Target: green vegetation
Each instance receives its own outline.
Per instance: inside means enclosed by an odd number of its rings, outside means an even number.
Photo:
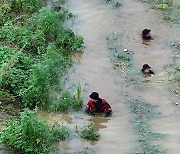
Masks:
[[[160,114],[155,111],[155,106],[154,106],[138,100],[130,100],[127,102],[129,105],[129,107],[132,113],[134,113],[134,117],[131,120],[132,123],[137,134],[139,138],[138,141],[140,145],[140,148],[135,150],[137,154],[138,153],[147,153],[152,154],[157,153],[159,154],[164,153],[164,149],[163,151],[158,145],[154,145],[153,142],[154,141],[163,139],[164,135],[157,133],[152,132],[152,131],[148,122],[150,120],[153,118],[158,116]]]
[[[180,43],[178,42],[171,42],[169,43],[172,48],[174,52],[174,66],[170,68],[171,69],[167,72],[169,80],[171,81],[170,82],[169,86],[171,90],[170,91],[174,93],[176,96],[180,96]],[[171,78],[173,80],[170,80]]]
[[[133,56],[133,52],[127,50],[129,49],[124,50],[126,51],[122,51],[122,48],[119,43],[120,42],[120,38],[118,33],[114,33],[114,32],[110,34],[109,34],[106,39],[106,41],[108,45],[109,50],[113,52],[115,57],[114,63],[115,67],[116,68],[120,68],[124,73],[124,70],[132,67]]]
[[[157,9],[162,11],[162,15],[163,15],[162,19],[170,21],[174,23],[179,24],[180,20],[180,15],[179,17],[180,11],[180,7],[179,3],[171,0],[138,0],[145,3],[149,3],[152,7],[152,8]]]
[[[89,124],[84,126],[81,131],[81,138],[83,138],[89,140],[98,140],[100,136],[96,131],[95,133],[94,124],[92,123]]]
[[[19,105],[22,107],[28,107],[33,108],[36,106],[47,107],[54,101],[54,93],[58,90],[60,77],[65,69],[71,65],[71,60],[72,54],[82,47],[83,40],[81,37],[75,36],[74,32],[64,27],[63,23],[73,15],[67,12],[63,7],[60,12],[55,11],[52,7],[42,7],[41,1],[37,0],[9,0],[0,2],[0,16],[2,16],[2,20],[0,22],[0,67],[1,71],[0,76],[0,91],[1,95],[0,100],[3,103],[11,102]],[[80,101],[73,103],[74,107],[80,106]],[[3,98],[7,97],[7,99]]]
[[[154,5],[154,8],[164,10],[169,9],[171,7],[167,4],[157,4],[159,5]]]
[[[118,8],[122,5],[120,3],[113,0],[105,0],[103,1],[107,4],[111,4],[113,8]]]
[[[82,99],[74,99],[68,91],[64,91],[66,92],[63,92],[61,97],[57,100],[58,101],[50,106],[50,111],[66,111],[71,109],[78,110],[82,107],[83,102]]]
[[[27,109],[23,112],[22,113],[21,111],[20,120],[15,121],[11,121],[9,125],[10,126],[5,127],[1,133],[0,139],[1,143],[2,143],[14,149],[15,151],[23,153],[32,153],[36,154],[41,153],[49,153],[49,152],[54,150],[56,146],[54,146],[56,141],[61,139],[64,140],[68,134],[68,129],[64,126],[60,126],[56,124],[53,128],[50,128],[46,122],[38,117],[35,112],[28,109]]]

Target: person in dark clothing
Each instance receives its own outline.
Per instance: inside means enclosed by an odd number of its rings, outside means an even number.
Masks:
[[[151,40],[152,38],[150,32],[152,30],[146,29],[145,28],[142,32],[142,34],[141,34],[143,39],[146,40]]]
[[[156,74],[151,70],[151,68],[148,64],[144,64],[143,67],[144,68],[140,71],[144,74],[142,75],[149,76]]]
[[[85,111],[87,113],[95,116],[95,113],[98,112],[104,112],[105,114],[105,116],[110,116],[112,111],[111,108],[111,107],[106,101],[106,100],[99,98],[99,94],[96,92],[92,92],[92,93],[89,97],[91,98],[88,102],[86,106]]]

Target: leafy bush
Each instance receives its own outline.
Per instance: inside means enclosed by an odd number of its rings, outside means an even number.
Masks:
[[[27,55],[21,52],[14,50],[13,50],[8,47],[0,47],[0,65],[1,71],[0,75],[1,83],[1,89],[3,89],[14,95],[18,95],[19,93],[27,88],[27,84],[31,70],[32,61],[31,60]]]
[[[35,53],[39,53],[45,52],[46,47],[47,47],[44,36],[39,32],[34,32],[29,30],[25,27],[18,26],[11,23],[7,23],[9,24],[4,25],[0,31],[0,40],[3,42],[7,42],[12,43],[16,46],[21,48],[25,45],[26,45],[25,48],[26,51],[32,54]]]
[[[0,37],[1,45],[5,45],[9,47],[0,48],[1,53],[0,54],[0,59],[2,59],[0,63],[1,72],[0,76],[1,86],[1,90],[7,92],[11,96],[16,97],[16,100],[24,107],[34,108],[36,106],[42,106],[44,107],[49,105],[52,99],[52,92],[50,91],[55,91],[55,87],[60,87],[59,84],[60,75],[65,68],[70,65],[71,57],[72,53],[82,46],[83,40],[81,37],[77,37],[71,30],[64,28],[63,23],[68,17],[69,15],[67,11],[56,12],[52,8],[48,7],[41,8],[41,1],[33,1],[31,0],[27,2],[27,0],[8,0],[6,6],[4,2],[0,2],[0,4],[4,5],[0,7],[0,10],[4,10],[3,14],[0,13],[0,15],[4,16],[4,12],[7,13],[7,17],[13,11],[12,8],[16,10],[12,16],[19,13],[21,18],[21,13],[25,16],[26,20],[21,21],[20,20],[21,24],[17,24],[14,20],[3,25],[0,29]],[[67,106],[69,106],[65,100],[61,100],[55,108],[58,110],[67,110]],[[74,104],[72,99],[70,106],[76,109],[82,104],[81,101],[75,101]],[[20,48],[24,49],[21,52],[17,51]],[[16,50],[9,49],[14,47]],[[7,19],[7,20],[11,19],[11,16]],[[24,7],[23,9],[20,7]],[[37,13],[33,13],[37,11]]]
[[[73,100],[73,99],[69,92],[68,91],[64,91],[66,92],[63,92],[62,96],[60,98],[56,103],[51,105],[50,108],[51,111],[65,111],[69,109]]]
[[[49,153],[49,152],[54,150],[55,146],[55,142],[59,139],[65,139],[64,136],[66,136],[68,132],[66,127],[65,126],[61,127],[57,125],[53,128],[51,130],[46,122],[40,119],[35,113],[35,111],[32,111],[28,109],[25,110],[25,111],[21,113],[19,121],[11,121],[11,122],[8,127],[4,128],[2,132],[1,133],[0,139],[2,143],[9,146],[15,150],[24,153],[33,153],[37,154],[42,153]]]
[[[50,85],[46,70],[44,68],[41,64],[35,64],[32,68],[32,72],[30,78],[28,91],[24,94],[22,102],[23,102],[23,106],[27,107],[31,107],[32,108],[36,106],[47,106],[49,104],[50,100]]]
[[[53,111],[68,111],[66,110],[73,108],[71,109],[78,110],[82,107],[82,105],[83,101],[80,99],[73,99],[73,98],[69,92],[67,91],[66,91],[62,93],[62,95],[58,101],[50,106],[50,110]]]
[[[25,13],[32,13],[38,11],[42,6],[42,1],[40,0],[7,0],[7,2],[11,5],[11,9],[17,12],[18,13],[22,12]]]
[[[89,140],[98,140],[100,136],[96,131],[95,133],[94,126],[91,122],[90,124],[84,126],[81,131],[81,138],[83,138]]]
[[[52,128],[53,139],[57,141],[60,140],[64,140],[68,138],[69,134],[69,129],[65,126],[64,125],[60,126],[60,125],[56,123]]]
[[[159,5],[155,5],[153,6],[157,9],[159,9],[163,10],[170,9],[170,5],[168,4],[160,4]]]

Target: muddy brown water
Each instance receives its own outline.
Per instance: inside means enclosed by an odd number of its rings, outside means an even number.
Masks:
[[[72,30],[83,37],[85,46],[83,54],[76,54],[74,57],[75,64],[64,79],[65,84],[65,88],[69,90],[73,93],[75,91],[77,83],[80,82],[83,88],[83,93],[84,107],[89,98],[89,94],[93,91],[99,92],[101,97],[106,99],[111,105],[113,110],[113,115],[107,118],[100,116],[92,117],[87,115],[82,111],[63,114],[49,113],[45,111],[38,112],[51,124],[57,122],[68,126],[72,134],[68,140],[58,144],[56,153],[65,154],[87,153],[92,154],[96,153],[101,154],[125,154],[139,146],[137,142],[138,137],[130,121],[133,116],[124,102],[131,98],[139,99],[157,106],[158,112],[161,112],[161,115],[150,122],[152,130],[159,133],[167,134],[167,138],[157,143],[162,147],[166,149],[168,154],[179,154],[180,148],[180,105],[175,105],[175,103],[180,102],[179,98],[170,92],[168,88],[168,80],[166,76],[166,67],[173,63],[173,55],[172,50],[168,45],[168,41],[180,41],[180,31],[177,27],[160,19],[160,12],[151,9],[148,5],[132,0],[126,0],[118,1],[123,5],[118,9],[113,9],[110,5],[106,5],[102,0],[69,0],[67,6],[70,11],[76,16],[73,23],[67,23]],[[113,67],[112,56],[113,53],[107,48],[106,37],[113,32],[118,33],[121,41],[119,43],[122,49],[127,49],[134,52],[133,57],[133,69],[137,71],[141,69],[142,65],[145,63],[149,63],[157,75],[147,78],[140,78],[138,82],[133,84],[123,84],[126,82]],[[99,141],[95,142],[90,142],[79,138],[78,133],[83,125],[92,121],[95,123],[95,129],[100,133],[101,137]],[[147,44],[143,44],[139,33],[145,28],[150,28],[154,39]],[[143,85],[143,90],[136,88]]]
[[[180,99],[169,91],[168,86],[169,82],[167,78],[166,73],[168,66],[173,63],[173,55],[172,50],[168,45],[168,41],[179,41],[180,31],[177,27],[163,21],[160,16],[160,12],[150,9],[149,6],[133,0],[127,0],[119,1],[123,6],[119,9],[114,9],[109,5],[104,4],[102,0],[69,0],[67,6],[72,13],[76,16],[73,23],[68,24],[72,30],[83,37],[85,46],[83,54],[77,54],[74,56],[75,66],[69,72],[64,80],[65,84],[65,88],[69,90],[73,93],[75,91],[77,83],[80,82],[83,87],[83,93],[84,107],[88,99],[89,94],[93,91],[99,92],[101,97],[104,98],[111,104],[113,111],[112,117],[107,118],[99,116],[95,117],[88,116],[83,111],[60,115],[44,114],[47,120],[54,121],[68,125],[73,134],[68,141],[62,142],[58,145],[58,149],[55,153],[61,153],[65,154],[74,153],[125,154],[139,146],[137,142],[138,137],[130,121],[133,116],[129,111],[128,106],[124,102],[129,99],[138,99],[157,106],[157,111],[162,114],[150,122],[152,130],[159,133],[167,134],[167,138],[157,143],[166,150],[168,154],[179,154],[180,148],[180,109],[179,105],[175,105]],[[125,84],[125,79],[121,77],[117,71],[113,69],[112,52],[107,48],[106,37],[113,32],[118,33],[121,41],[119,43],[122,49],[127,49],[134,52],[133,69],[137,71],[141,69],[144,63],[150,64],[156,74],[154,77],[142,78],[136,83],[132,84]],[[101,137],[98,142],[91,142],[80,139],[78,133],[82,125],[91,121],[95,122],[95,130],[100,133]],[[154,40],[144,44],[141,39],[140,34],[144,28],[148,28],[152,30],[152,35]],[[142,86],[144,90],[137,88]]]

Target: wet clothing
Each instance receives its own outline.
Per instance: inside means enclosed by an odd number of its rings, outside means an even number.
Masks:
[[[151,70],[150,69],[149,73],[146,73],[143,69],[140,71],[144,74],[142,75],[149,76],[156,74]]]
[[[142,38],[145,40],[151,40],[151,36],[142,35]]]
[[[149,36],[151,30],[147,29],[144,29],[142,32],[142,38],[146,40],[150,40],[151,38],[150,34]]]
[[[98,98],[97,102],[95,102],[91,100],[88,101],[85,111],[86,109],[86,112],[88,112],[92,114],[94,114],[94,112],[102,112],[106,113],[106,116],[109,116],[110,115],[112,111],[111,112],[111,107],[106,101],[106,100],[99,98]]]

